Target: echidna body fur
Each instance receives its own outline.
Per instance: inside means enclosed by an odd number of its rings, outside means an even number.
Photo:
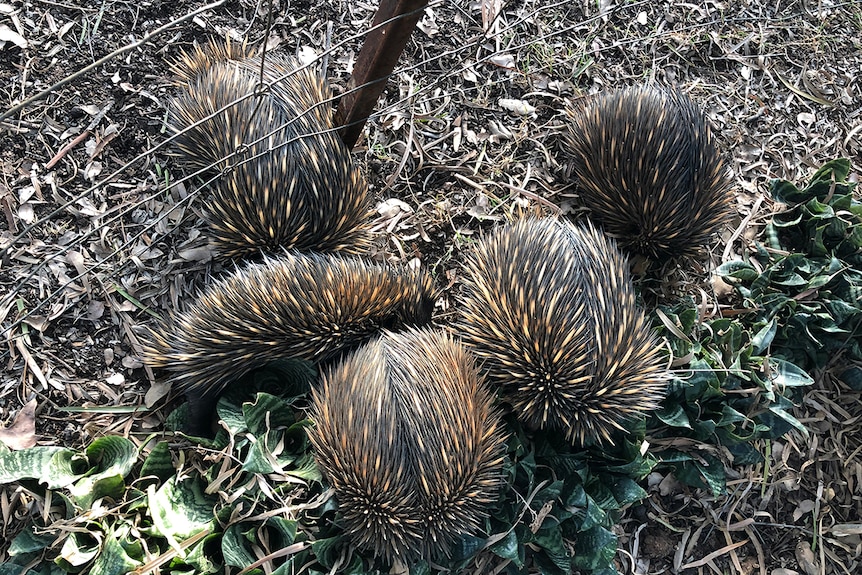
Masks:
[[[345,528],[355,545],[392,560],[445,555],[458,535],[474,531],[495,499],[502,480],[502,434],[498,416],[492,407],[493,396],[478,373],[474,357],[443,331],[426,329],[386,334],[360,348],[324,374],[321,386],[313,391],[312,418],[316,424],[310,435],[318,462],[334,488]]]
[[[283,248],[326,252],[361,253],[367,246],[369,203],[367,185],[351,162],[350,155],[333,129],[326,85],[319,76],[290,57],[267,54],[262,66],[260,57],[235,44],[210,45],[185,54],[173,68],[182,89],[169,104],[169,125],[176,134],[176,150],[188,167],[215,175],[208,212],[214,243],[223,257],[238,257],[278,251]]]
[[[186,393],[192,402],[211,400],[228,384],[250,371],[278,359],[298,358],[320,363],[368,339],[382,329],[429,322],[433,306],[434,290],[430,277],[424,274],[372,263],[350,256],[289,254],[243,267],[212,284],[188,310],[175,316],[171,322],[149,330],[149,337],[144,347],[146,361],[151,367],[171,370],[174,388]]]
[[[579,193],[592,218],[624,249],[659,259],[689,254],[708,242],[730,215],[729,176],[715,138],[703,113],[691,99],[678,92],[646,87],[612,90],[597,95],[580,110],[573,110],[567,142]]]
[[[651,332],[642,311],[638,311],[626,261],[612,242],[592,227],[551,219],[525,219],[496,230],[475,244],[465,257],[461,313],[458,324],[465,343],[484,360],[490,382],[497,384],[519,417],[531,426],[561,430],[569,440],[585,443],[609,441],[616,430],[624,430],[626,420],[656,408],[665,391],[666,376],[660,343]]]

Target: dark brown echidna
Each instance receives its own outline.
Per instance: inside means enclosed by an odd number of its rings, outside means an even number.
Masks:
[[[498,416],[492,406],[493,396],[479,374],[473,356],[444,332],[436,330],[412,330],[402,333],[387,333],[352,353],[323,375],[322,385],[313,392],[312,418],[316,427],[309,433],[318,463],[334,489],[346,532],[357,547],[370,550],[390,561],[446,555],[457,536],[477,530],[502,482],[503,438]]]
[[[613,243],[590,225],[583,227],[555,219],[525,219],[494,231],[475,245],[465,258],[459,325],[463,340],[484,360],[490,382],[499,385],[502,395],[529,426],[562,430],[568,439],[582,444],[609,440],[614,430],[624,430],[627,418],[654,410],[665,393],[666,381],[661,346],[651,331],[642,312],[637,309],[634,289],[629,277],[627,262]]]
[[[431,279],[427,274],[401,270],[348,256],[288,254],[282,257],[248,265],[217,281],[186,311],[174,317],[172,322],[150,329],[148,340],[144,345],[144,359],[152,367],[172,371],[172,385],[189,397],[194,431],[202,431],[216,396],[229,384],[248,372],[278,359],[296,358],[317,362],[329,360],[345,350],[363,343],[381,329],[424,323],[430,320],[435,295]]]
[[[369,206],[368,186],[351,162],[350,155],[333,130],[326,85],[319,76],[290,57],[267,54],[263,62],[243,46],[214,44],[188,53],[173,67],[182,90],[169,104],[169,125],[176,134],[176,150],[190,168],[218,175],[212,185],[213,199],[208,208],[214,243],[225,258],[279,251],[283,248],[324,252],[359,253],[365,249]]]
[[[693,101],[681,93],[653,88],[639,87],[599,94],[581,110],[573,112],[567,142],[582,201],[591,211],[591,217],[626,250],[660,259],[690,254],[709,241],[730,215],[730,180],[715,138],[703,113]]]

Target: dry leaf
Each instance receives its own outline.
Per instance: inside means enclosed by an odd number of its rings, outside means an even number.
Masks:
[[[125,377],[120,373],[116,373],[106,378],[106,381],[109,385],[117,387],[123,385],[125,382]]]
[[[8,41],[12,42],[18,47],[23,49],[28,46],[27,40],[3,23],[0,27],[0,42]]]
[[[481,0],[481,10],[483,29],[486,34],[490,31],[502,7],[502,0]]]
[[[396,198],[389,198],[379,203],[376,209],[377,213],[386,218],[392,218],[404,213],[412,213],[413,209],[406,203]]]
[[[28,202],[20,205],[17,211],[17,214],[20,220],[29,225],[35,220],[35,216],[33,206],[32,204]]]
[[[88,310],[87,315],[88,319],[93,320],[99,319],[103,316],[105,309],[104,303],[98,300],[91,300],[88,305]]]
[[[418,28],[430,38],[432,38],[439,33],[439,30],[433,10],[430,8],[426,8],[424,17],[415,25]]]
[[[504,53],[502,54],[496,54],[490,57],[489,60],[491,63],[497,66],[509,69],[515,69],[515,60],[513,55]]]
[[[35,415],[36,399],[34,398],[22,407],[8,428],[0,428],[0,442],[13,450],[25,449],[36,445],[35,426]]]
[[[793,515],[794,521],[798,521],[802,516],[809,513],[813,510],[815,506],[815,502],[809,499],[807,499],[800,502],[794,510]]]
[[[862,536],[862,523],[848,523],[844,524],[835,524],[830,530],[832,534],[838,537],[844,537],[854,535],[858,535]]]
[[[191,261],[206,262],[212,260],[214,253],[213,247],[207,246],[183,249],[178,252],[179,257],[187,261]]]
[[[523,116],[529,116],[535,114],[536,108],[524,100],[501,98],[498,102],[499,106],[504,109]]]
[[[299,61],[302,65],[309,65],[313,64],[317,61],[318,57],[316,50],[312,47],[307,45],[299,48],[297,53],[297,57]]]
[[[796,546],[795,553],[798,565],[806,575],[817,575],[819,572],[819,568],[814,554],[808,542],[804,541],[800,541]]]

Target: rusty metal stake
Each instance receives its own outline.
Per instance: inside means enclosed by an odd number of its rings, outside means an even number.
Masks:
[[[335,125],[340,127],[339,134],[348,149],[352,149],[359,137],[366,121],[376,103],[416,24],[421,17],[429,0],[381,0],[372,27],[387,21],[388,23],[372,30],[367,36],[358,56],[345,93],[341,98],[335,117]]]

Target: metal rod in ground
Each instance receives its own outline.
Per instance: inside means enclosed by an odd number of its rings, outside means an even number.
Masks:
[[[381,0],[372,25],[374,29],[368,34],[357,58],[352,75],[348,83],[345,95],[341,98],[335,117],[335,124],[340,127],[339,134],[348,149],[352,149],[359,137],[366,121],[386,84],[386,80],[391,73],[426,5],[429,0]],[[382,22],[387,22],[385,25],[375,28]]]

